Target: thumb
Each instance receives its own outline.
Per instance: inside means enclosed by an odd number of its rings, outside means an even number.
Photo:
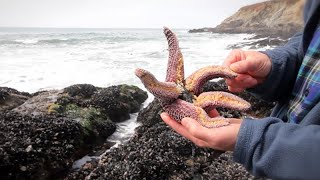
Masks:
[[[200,125],[197,121],[189,117],[186,117],[182,119],[181,123],[190,133],[191,131],[191,133],[196,131],[196,130]]]
[[[209,133],[210,135],[209,129],[204,127],[198,122],[194,119],[187,117],[182,119],[181,124],[187,129],[190,134],[196,138],[203,140],[209,139],[208,138]]]

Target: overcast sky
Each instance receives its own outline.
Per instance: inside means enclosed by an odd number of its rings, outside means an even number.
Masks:
[[[236,12],[242,6],[264,1],[266,0],[225,0],[221,1],[215,0],[0,0],[0,26],[13,27],[72,27],[95,28],[160,28],[167,26],[174,28],[190,28],[213,27],[220,23],[222,20]]]

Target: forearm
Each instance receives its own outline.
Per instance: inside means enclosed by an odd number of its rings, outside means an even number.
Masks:
[[[303,126],[295,124],[283,123],[280,119],[272,118],[267,118],[259,120],[249,120],[247,119],[242,122],[234,152],[234,160],[242,164],[256,176],[265,176],[276,179],[314,179],[320,177],[320,172],[318,168],[320,164],[320,158],[319,154],[320,146],[320,126],[317,125]]]

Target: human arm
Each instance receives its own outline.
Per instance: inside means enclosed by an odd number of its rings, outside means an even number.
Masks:
[[[311,125],[305,126],[288,123],[283,123],[280,119],[274,118],[263,118],[265,119],[256,120],[244,119],[241,125],[238,135],[236,145],[234,151],[234,160],[242,164],[256,176],[266,176],[275,179],[316,179],[320,177],[320,172],[318,168],[320,164],[320,158],[319,154],[320,144],[320,125]]]

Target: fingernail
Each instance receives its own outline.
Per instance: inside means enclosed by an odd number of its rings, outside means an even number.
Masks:
[[[238,64],[234,64],[236,63],[230,65],[230,69],[235,72],[237,72],[238,68],[239,68]]]
[[[188,118],[184,118],[181,120],[181,124],[184,126],[186,126],[190,123],[189,122]]]
[[[166,118],[167,117],[166,112],[165,114],[164,112],[160,114],[161,118]]]

